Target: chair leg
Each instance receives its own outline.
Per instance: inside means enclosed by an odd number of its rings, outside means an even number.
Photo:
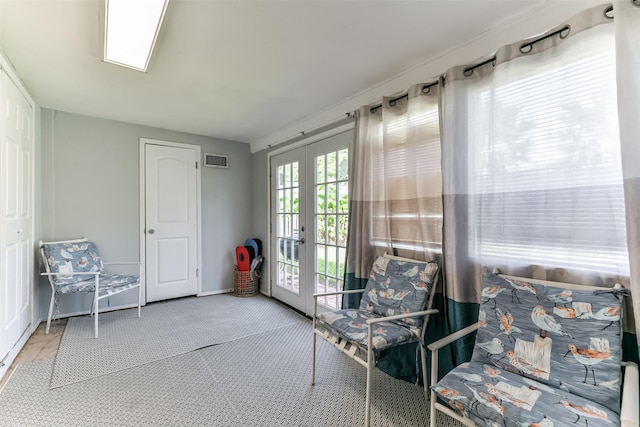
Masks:
[[[49,310],[48,314],[48,318],[46,327],[45,334],[48,334],[50,329],[51,320],[52,318],[55,300],[55,292],[53,289],[52,292]]]
[[[374,353],[373,348],[372,338],[373,334],[373,329],[372,324],[368,324],[367,353],[367,376],[366,383],[365,416],[365,427],[369,427],[370,423],[370,412],[371,390],[372,372],[375,367]]]
[[[312,347],[313,351],[312,362],[312,386],[315,385],[315,379],[316,357],[316,330],[317,308],[317,297],[314,296],[314,305],[312,325],[312,330],[313,340]]]
[[[312,380],[311,384],[315,386],[315,378],[316,358],[316,335],[315,331],[313,332],[312,333],[313,337],[312,350],[313,348],[312,367]]]
[[[430,427],[437,427],[436,422],[437,416],[436,409],[435,405],[437,401],[437,397],[435,391],[432,389],[430,392]],[[438,350],[434,350],[436,351],[432,351],[431,370],[431,386],[437,384],[438,368]]]
[[[375,366],[373,360],[374,359],[373,352],[370,348],[368,351],[367,370],[366,395],[366,399],[365,406],[366,404],[365,415],[365,426],[369,427],[370,423],[370,416],[371,390],[372,372]]]
[[[428,402],[430,398],[427,376],[427,369],[426,350],[422,343],[419,343],[421,352],[422,373],[423,385],[425,397],[425,398]]]
[[[96,275],[95,284],[94,299],[93,303],[94,311],[95,311],[94,318],[94,338],[97,339],[98,337],[98,328],[99,306],[99,287],[98,278]]]

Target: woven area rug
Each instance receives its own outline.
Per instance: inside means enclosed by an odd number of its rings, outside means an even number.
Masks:
[[[137,318],[137,309],[123,310],[101,314],[99,321],[99,339],[93,339],[93,318],[88,315],[69,319],[61,341],[51,376],[50,387],[56,388],[167,358],[201,348],[234,340],[244,337],[306,321],[305,317],[262,296],[239,298],[229,295],[216,295],[199,298],[193,297],[152,304],[142,308],[141,318]]]
[[[318,343],[316,386],[311,386],[311,323],[306,321],[169,358],[55,389],[48,388],[53,366],[52,360],[19,366],[0,393],[0,425],[23,426],[244,426],[349,427],[363,425],[366,369],[322,341]],[[372,427],[428,426],[429,409],[421,387],[392,378],[376,370],[373,376],[372,411]],[[443,427],[461,427],[458,423],[443,415],[437,424]]]

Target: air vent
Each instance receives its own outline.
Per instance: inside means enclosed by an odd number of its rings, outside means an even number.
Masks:
[[[229,168],[229,155],[216,154],[206,153],[204,155],[204,166],[208,167],[225,168]]]

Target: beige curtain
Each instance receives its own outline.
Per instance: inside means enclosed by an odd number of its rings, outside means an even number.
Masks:
[[[438,82],[431,84],[419,84],[412,87],[405,96],[386,97],[380,106],[365,106],[356,111],[356,131],[354,151],[352,157],[350,187],[350,210],[347,258],[348,289],[361,287],[362,283],[353,283],[359,279],[367,279],[375,257],[385,252],[420,260],[437,258],[441,252],[441,224],[442,218],[441,195],[439,121],[438,112]]]

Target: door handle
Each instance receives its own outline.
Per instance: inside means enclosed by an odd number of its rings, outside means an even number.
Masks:
[[[305,238],[302,238],[298,240],[299,245],[300,244],[304,244],[305,242]]]
[[[148,232],[148,234],[154,234],[155,230],[153,229],[149,229]]]

